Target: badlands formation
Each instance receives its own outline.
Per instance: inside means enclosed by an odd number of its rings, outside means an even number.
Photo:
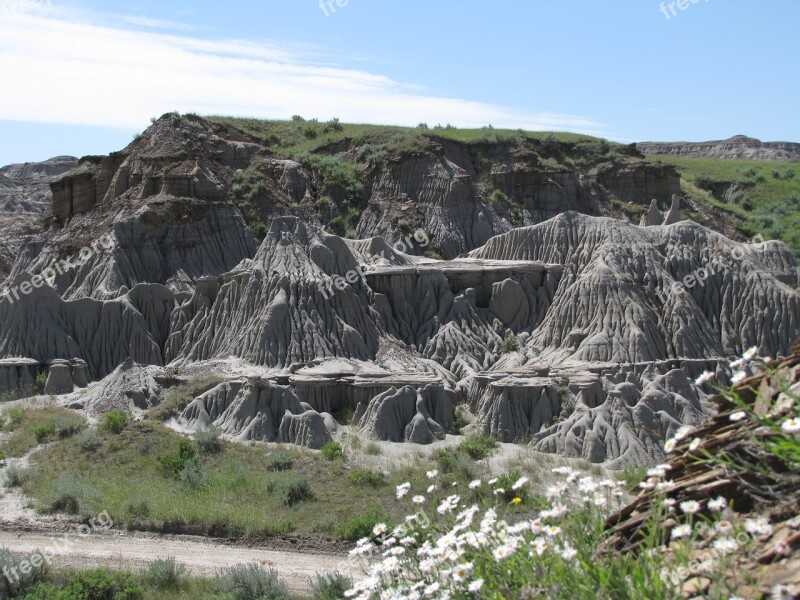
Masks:
[[[482,168],[455,142],[433,141],[431,148],[365,164],[352,240],[328,232],[345,192],[308,165],[280,158],[242,131],[195,118],[167,115],[126,149],[103,158],[89,157],[52,186],[53,197],[43,231],[22,243],[8,278],[0,287],[0,393],[10,397],[29,396],[38,375],[47,374],[43,393],[64,395],[66,403],[96,416],[117,407],[136,413],[162,401],[169,387],[202,374],[218,377],[183,409],[177,424],[192,429],[214,426],[231,439],[292,443],[318,449],[346,426],[368,439],[428,445],[457,432],[455,413],[459,407],[475,416],[471,428],[506,442],[531,444],[537,450],[619,467],[661,461],[663,444],[682,424],[698,425],[712,417],[708,386],[694,383],[705,370],[727,383],[732,359],[755,346],[760,356],[785,356],[800,332],[797,259],[782,242],[739,243],[681,217],[680,181],[671,169],[632,158],[613,168],[565,169],[499,151]],[[612,218],[603,210],[609,195],[643,206],[641,224]],[[255,170],[263,180],[262,191],[243,206],[234,181]],[[479,168],[516,208],[490,201],[479,186]],[[326,153],[352,165],[356,150],[345,144]]]

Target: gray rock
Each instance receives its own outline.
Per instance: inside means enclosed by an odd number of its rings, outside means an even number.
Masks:
[[[113,410],[121,410],[135,413],[146,409],[159,403],[161,388],[155,379],[156,373],[153,369],[138,364],[132,359],[127,359],[82,399],[82,403],[89,414],[95,416],[103,415]]]
[[[455,426],[453,405],[443,388],[431,385],[418,391],[409,385],[399,389],[392,388],[369,401],[368,405],[358,413],[358,430],[368,438],[385,441],[428,444],[438,439],[443,439],[447,431],[453,430]]]
[[[44,389],[44,393],[50,395],[58,395],[71,393],[74,389],[74,385],[71,374],[71,370],[69,361],[57,361],[53,362],[50,366]]]
[[[313,449],[319,449],[332,439],[326,425],[325,419],[316,411],[308,410],[298,415],[293,414],[287,410],[284,415],[279,427],[278,442],[289,443]]]

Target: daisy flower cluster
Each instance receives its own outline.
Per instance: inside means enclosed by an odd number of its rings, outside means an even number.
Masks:
[[[347,591],[346,597],[359,600],[378,599],[406,599],[475,597],[489,592],[515,598],[535,568],[579,568],[579,549],[572,544],[574,538],[565,534],[565,519],[581,511],[595,516],[595,526],[601,524],[611,505],[620,506],[624,482],[598,479],[567,467],[552,470],[561,478],[546,490],[547,507],[515,523],[502,518],[514,513],[505,509],[522,503],[530,481],[525,477],[505,482],[505,488],[496,487],[499,479],[475,480],[469,483],[467,494],[489,499],[495,504],[482,506],[467,502],[460,495],[436,496],[436,490],[452,487],[441,482],[432,484],[425,493],[415,494],[408,482],[397,487],[397,499],[403,502],[411,501],[412,509],[432,514],[431,521],[420,518],[420,513],[408,516],[403,524],[391,530],[385,524],[378,525],[373,532],[376,537],[360,540],[351,555],[376,557],[369,568],[369,575]],[[438,472],[429,472],[429,479],[438,480]],[[508,577],[509,572],[519,573],[521,578]]]

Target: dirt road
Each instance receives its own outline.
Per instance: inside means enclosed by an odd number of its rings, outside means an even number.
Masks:
[[[343,555],[304,553],[229,545],[189,536],[163,536],[134,532],[96,532],[82,538],[75,532],[65,534],[7,530],[8,523],[0,523],[0,545],[19,555],[29,555],[39,549],[65,547],[64,536],[68,536],[68,542],[62,553],[56,553],[51,563],[54,567],[80,568],[101,567],[136,570],[158,557],[172,556],[193,575],[211,577],[222,567],[238,564],[257,562],[267,567],[275,568],[294,593],[304,593],[310,589],[310,581],[319,573],[336,571],[353,576],[358,575],[346,561],[347,557]]]

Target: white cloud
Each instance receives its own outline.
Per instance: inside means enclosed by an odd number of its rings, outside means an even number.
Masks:
[[[308,57],[274,45],[239,40],[217,41],[163,32],[142,32],[93,23],[87,18],[65,13],[46,0],[0,0],[0,62],[3,66],[4,93],[0,95],[0,119],[141,128],[154,116],[170,110],[262,117],[285,118],[294,114],[325,119],[336,116],[344,121],[416,125],[419,121],[477,127],[485,125],[544,130],[568,130],[602,134],[605,125],[583,117],[546,113],[529,113],[508,107],[462,99],[426,95],[417,88],[368,71],[319,64]],[[177,25],[136,16],[139,25],[173,27]]]

